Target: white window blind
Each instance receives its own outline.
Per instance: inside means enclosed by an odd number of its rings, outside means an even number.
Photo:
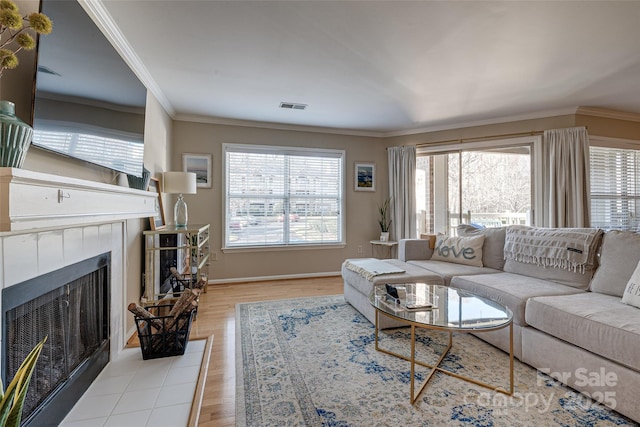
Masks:
[[[227,144],[225,149],[226,204],[225,247],[243,247],[324,244],[342,243],[343,237],[342,223],[343,203],[343,174],[344,152],[337,150],[304,149],[283,147],[237,145]]]
[[[638,231],[639,227],[638,213],[640,206],[640,150],[591,146],[590,150],[591,188],[591,226],[606,229],[631,230]]]

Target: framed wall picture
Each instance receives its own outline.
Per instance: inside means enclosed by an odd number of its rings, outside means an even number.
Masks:
[[[156,200],[155,211],[156,212],[154,216],[149,218],[151,230],[158,230],[164,228],[166,224],[163,206],[161,189],[159,180],[155,178],[151,178],[149,184],[148,190],[157,194],[158,196]]]
[[[192,172],[196,174],[197,188],[211,188],[212,184],[211,178],[212,174],[212,156],[209,154],[205,154],[183,153],[183,172]]]
[[[355,191],[375,191],[375,163],[355,163],[354,182],[355,180]]]

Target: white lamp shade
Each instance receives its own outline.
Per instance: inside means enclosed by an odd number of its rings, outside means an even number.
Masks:
[[[196,174],[188,172],[164,172],[163,177],[163,191],[170,194],[195,194],[197,190]]]

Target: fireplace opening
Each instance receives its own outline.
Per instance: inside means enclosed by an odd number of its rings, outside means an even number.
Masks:
[[[108,362],[109,358],[109,314],[110,254],[106,253],[4,289],[2,295],[3,330],[2,351],[2,382],[7,385],[33,347],[46,336],[48,337],[32,376],[24,406],[22,424],[35,426],[58,425]]]

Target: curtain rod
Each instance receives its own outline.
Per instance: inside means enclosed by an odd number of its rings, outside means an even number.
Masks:
[[[508,138],[526,136],[534,136],[541,135],[545,132],[541,131],[534,131],[528,132],[504,134],[481,137],[469,138],[464,138],[448,140],[432,142],[428,142],[416,144],[416,148],[430,146],[444,145],[453,143],[476,142],[487,140]]]
[[[428,142],[416,144],[416,148],[431,146],[445,145],[453,143],[476,142],[495,139],[500,139],[517,137],[526,136],[534,136],[543,135],[545,131],[529,131],[531,132],[526,132],[503,134],[487,136],[483,137],[467,138],[456,139],[441,141],[432,142]],[[586,126],[579,126],[587,129],[589,128]]]

